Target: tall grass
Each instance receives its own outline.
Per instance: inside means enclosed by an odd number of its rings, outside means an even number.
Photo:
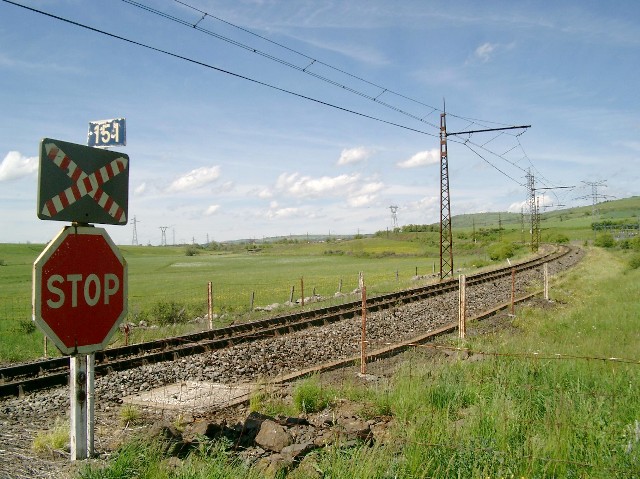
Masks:
[[[319,385],[317,377],[302,383],[298,390],[306,397],[315,397],[332,387],[331,394],[375,405],[381,413],[394,415],[390,441],[371,447],[365,445],[348,449],[330,447],[315,453],[310,458],[323,477],[340,478],[556,478],[640,478],[640,336],[637,323],[640,313],[637,286],[640,281],[640,270],[626,270],[625,257],[596,249],[590,252],[583,265],[552,284],[551,293],[556,302],[553,307],[519,309],[512,327],[501,332],[474,336],[462,344],[456,339],[443,340],[442,345],[463,346],[486,353],[478,361],[442,357],[435,360],[420,347],[407,354],[400,369],[385,387]],[[174,476],[185,478],[214,477],[249,477],[256,472],[247,470],[217,449],[216,461],[187,463]],[[150,477],[162,463],[162,458],[150,456],[151,460],[138,477]],[[617,361],[606,358],[626,358],[632,362]],[[106,475],[85,475],[84,477],[117,477]],[[194,461],[204,461],[203,456],[196,455]],[[470,324],[468,334],[476,325]]]

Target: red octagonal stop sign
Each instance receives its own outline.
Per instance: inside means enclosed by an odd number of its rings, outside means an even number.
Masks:
[[[127,263],[104,229],[87,226],[68,226],[60,232],[35,261],[33,273],[33,320],[64,354],[90,353],[104,348],[127,312]]]

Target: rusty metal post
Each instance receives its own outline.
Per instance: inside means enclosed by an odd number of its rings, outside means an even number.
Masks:
[[[461,274],[459,278],[459,337],[461,339],[465,339],[466,335],[466,276]]]
[[[44,335],[44,357],[45,359],[48,358],[48,339],[46,335]]]
[[[512,268],[511,273],[511,305],[510,312],[511,310],[511,315],[515,315],[515,268]]]
[[[363,285],[361,289],[362,293],[362,319],[361,342],[361,374],[366,374],[366,342],[367,344],[366,335],[366,314],[367,316],[366,307],[366,286]]]
[[[208,282],[208,310],[209,330],[213,329],[213,301],[212,282]]]
[[[549,302],[549,275],[548,264],[546,261],[543,265],[544,285],[544,299]]]

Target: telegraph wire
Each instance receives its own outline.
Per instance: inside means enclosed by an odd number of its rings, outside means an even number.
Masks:
[[[369,115],[344,107],[283,88],[200,61],[172,52],[165,50],[112,33],[72,20],[15,2],[11,0],[2,0],[5,2],[81,28],[160,53],[200,66],[285,93],[303,99],[348,113],[414,132],[437,138],[439,135]],[[524,185],[499,168],[471,147],[470,144],[502,159],[518,169],[526,171],[501,155],[473,142],[469,139],[463,142],[457,141],[451,142],[462,144],[497,171],[520,186]],[[155,10],[132,0],[121,0],[125,2],[184,25],[203,31],[205,30],[197,26],[207,16],[217,18],[210,14],[197,10],[204,15],[199,21],[194,24]],[[342,86],[345,90],[353,92],[370,99],[377,103],[406,114],[410,117],[433,126],[430,122],[425,122],[418,117],[386,103],[376,100],[377,97],[370,96],[346,86]],[[476,120],[447,113],[448,115],[471,122],[471,124],[482,124],[484,120]],[[433,109],[426,116],[441,110],[405,96],[405,98]],[[515,137],[527,160],[531,163],[519,140],[520,134],[508,134]],[[258,51],[231,39],[227,39],[232,43],[256,52]],[[271,55],[264,54],[269,58],[284,64],[288,63]],[[397,94],[393,91],[371,84],[384,90],[378,96],[386,92]],[[322,63],[309,57],[312,61],[305,69],[315,62]],[[329,79],[330,83],[340,86],[342,85]],[[291,64],[294,69],[303,70],[298,66]],[[216,37],[222,37],[214,33],[209,32]],[[495,137],[484,144],[494,141]],[[360,78],[344,72],[349,75],[359,79]],[[487,121],[486,123],[501,124]],[[184,5],[184,3],[174,0]]]
[[[217,67],[213,65],[165,50],[115,34],[78,22],[8,0],[1,0],[5,2],[25,9],[81,28],[154,51],[160,53],[200,66],[269,88],[294,96],[345,112],[393,126],[418,133],[437,138],[438,135],[425,131],[410,127],[369,115],[299,93],[289,90],[243,75]]]
[[[133,0],[121,0],[124,2],[183,25],[192,27],[201,32],[261,56],[298,71],[309,75],[327,83],[374,102],[422,123],[439,129],[439,126],[425,120],[436,111],[443,112],[445,111],[394,91],[324,62],[279,42],[273,40],[205,11],[195,7],[182,0],[173,1],[202,15],[199,21],[195,24],[152,8]],[[238,41],[198,26],[205,17],[209,17],[222,23],[300,56],[306,60],[305,65],[301,66]],[[374,87],[382,91],[374,96],[309,70],[314,64],[318,64]],[[387,102],[378,100],[384,93],[389,93],[417,104],[432,109],[427,115],[420,116],[413,114]],[[514,137],[517,141],[517,145],[510,149],[507,153],[518,147],[522,150],[525,158],[532,164],[518,138],[525,132],[514,133],[503,131],[478,147],[510,163],[518,168],[522,169],[504,157],[505,153],[501,155],[484,147],[491,142],[503,135]],[[495,125],[506,126],[506,124],[484,120],[480,120],[447,113],[448,116],[470,122],[466,129],[476,124],[487,128],[487,123]],[[486,158],[482,157],[484,161],[491,164]],[[513,130],[519,127],[508,127]],[[493,165],[497,170],[502,171]],[[475,150],[471,150],[477,154]]]
[[[329,65],[284,46],[276,42],[273,43],[303,56],[312,62],[303,67],[286,60],[238,41],[198,26],[199,21],[195,24],[147,6],[133,0],[122,0],[123,2],[137,7],[182,25],[191,27],[203,33],[263,57],[300,72],[311,76],[336,87],[379,104],[413,119],[429,125],[434,128],[439,128],[438,126],[418,116],[389,103],[377,99],[384,93],[392,91],[350,74],[338,69],[335,70],[370,84],[383,91],[375,96],[358,90],[345,84],[309,70],[314,63],[321,64],[333,68]],[[208,14],[206,15],[224,22],[229,23],[217,17]],[[257,35],[259,37],[269,41],[269,40]],[[184,5],[184,2],[178,2]]]
[[[155,9],[134,0],[121,0],[124,2],[185,26],[191,27],[201,32],[268,59],[308,75],[362,97],[437,129],[440,127],[424,119],[436,111],[443,112],[443,110],[370,81],[327,63],[280,43],[203,10],[197,8],[181,0],[173,1],[203,15],[201,19],[194,24],[191,22]],[[209,17],[302,57],[309,62],[306,66],[302,67],[291,62],[238,41],[198,26],[205,17]],[[380,93],[374,96],[309,70],[313,64],[318,64],[379,89]],[[377,99],[385,93],[389,93],[414,103],[431,109],[430,113],[421,117],[417,115],[404,110],[396,106]],[[447,113],[448,116],[480,124],[492,124],[506,126],[508,124],[465,117],[458,115]]]
[[[455,140],[454,142],[462,144],[479,157],[489,165],[497,171],[517,184],[522,187],[526,186],[499,168],[475,150],[469,145],[469,141],[460,142]],[[509,160],[504,159],[507,161]],[[478,145],[473,145],[476,146]]]

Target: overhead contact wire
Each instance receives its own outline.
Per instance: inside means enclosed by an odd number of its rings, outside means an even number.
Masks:
[[[438,137],[438,135],[362,113],[289,90],[243,75],[227,70],[175,53],[146,44],[81,23],[40,10],[8,0],[1,0],[8,3],[78,27],[135,45],[182,60],[260,85],[313,102],[339,110],[386,124],[425,135],[434,137]]]

